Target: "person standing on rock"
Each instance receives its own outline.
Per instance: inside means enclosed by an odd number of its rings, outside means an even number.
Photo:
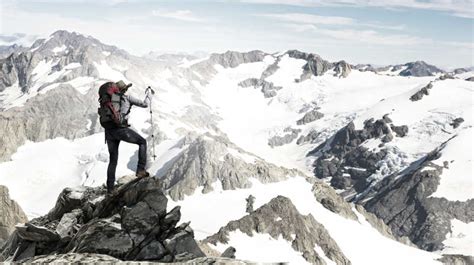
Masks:
[[[132,84],[126,84],[121,80],[115,83],[113,82],[108,82],[102,85],[99,89],[99,97],[100,107],[98,111],[101,125],[105,130],[105,139],[108,147],[109,155],[109,162],[107,172],[107,192],[110,193],[114,190],[115,176],[118,158],[118,153],[120,141],[136,144],[139,146],[138,155],[138,161],[136,175],[138,178],[149,177],[149,173],[145,169],[146,165],[147,145],[146,139],[130,128],[128,121],[128,116],[132,106],[136,106],[144,108],[148,107],[149,95],[142,101],[126,93],[128,89]]]

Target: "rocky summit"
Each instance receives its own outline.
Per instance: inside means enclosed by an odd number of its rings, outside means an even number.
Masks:
[[[186,261],[205,256],[194,239],[193,232],[188,223],[177,224],[180,219],[180,207],[178,206],[167,212],[167,199],[159,187],[157,178],[147,178],[145,179],[134,179],[127,183],[119,186],[112,195],[105,195],[105,188],[67,188],[60,195],[54,208],[46,215],[17,226],[15,231],[7,241],[1,250],[0,261],[23,261],[27,259],[34,260],[36,256],[44,256],[85,253],[93,253],[107,255],[120,260],[146,260],[164,262]],[[42,257],[39,261],[49,259]]]

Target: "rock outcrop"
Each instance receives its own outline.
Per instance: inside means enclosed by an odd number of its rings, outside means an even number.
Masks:
[[[0,248],[5,241],[10,235],[14,230],[15,224],[27,222],[27,217],[19,205],[14,201],[10,199],[7,187],[0,185]]]
[[[351,70],[351,65],[344,61],[340,61],[336,63],[335,64],[334,69],[335,73],[334,76],[339,77],[345,78],[350,74]]]
[[[432,82],[430,82],[430,83],[422,88],[410,97],[410,100],[413,101],[417,101],[422,99],[424,95],[429,95],[429,91],[433,86]]]
[[[301,82],[308,79],[312,76],[318,76],[322,75],[326,72],[334,67],[334,64],[322,59],[319,55],[311,53],[307,53],[301,52],[297,50],[291,50],[287,52],[289,57],[297,59],[302,59],[308,62],[303,66],[303,73],[298,81]]]
[[[237,84],[242,87],[249,87],[253,86],[255,88],[261,88],[261,92],[263,93],[265,98],[270,98],[276,96],[278,90],[282,89],[282,87],[280,86],[276,86],[271,82],[269,82],[263,79],[251,78],[239,82],[241,83]]]
[[[291,170],[268,163],[254,155],[244,151],[230,142],[227,138],[206,134],[197,136],[190,134],[178,144],[185,149],[174,159],[172,164],[168,166],[165,165],[164,169],[157,173],[160,178],[162,186],[174,200],[178,200],[183,199],[185,195],[192,195],[198,188],[203,187],[202,193],[207,193],[214,190],[213,184],[217,182],[222,189],[227,190],[251,187],[251,178],[255,178],[264,183],[280,181],[292,176],[305,175],[297,170]]]
[[[275,239],[282,238],[290,242],[292,246],[296,251],[301,252],[302,256],[309,262],[313,264],[327,264],[321,256],[322,254],[337,264],[351,264],[324,226],[316,221],[312,215],[301,215],[293,204],[290,199],[282,196],[278,196],[248,215],[238,220],[229,222],[226,226],[222,227],[219,232],[205,239],[204,242],[215,245],[219,243],[227,244],[229,240],[229,233],[235,231],[239,230],[251,237],[255,233],[268,234]],[[315,249],[318,245],[325,253],[318,253]],[[283,261],[274,261],[277,262],[285,262]]]
[[[97,95],[95,90],[91,90],[85,95],[83,95],[70,85],[60,85],[59,87],[44,94],[35,97],[27,102],[24,107],[18,108],[12,108],[0,113],[0,127],[4,128],[0,133],[0,161],[7,161],[17,148],[28,140],[35,142],[58,137],[64,137],[68,139],[73,139],[90,135],[103,130],[98,122],[97,105]],[[88,128],[88,122],[91,122]]]
[[[474,200],[470,199],[464,202],[458,201],[450,201],[445,198],[430,197],[438,187],[443,168],[430,161],[440,158],[440,152],[446,144],[443,145],[417,161],[413,162],[406,170],[388,176],[374,186],[371,191],[360,198],[365,208],[384,221],[392,230],[395,235],[399,237],[406,236],[420,248],[430,251],[435,251],[443,249],[442,243],[446,238],[446,234],[451,231],[451,220],[455,218],[467,223],[474,221]]]
[[[296,139],[301,131],[301,129],[294,129],[290,127],[288,127],[283,130],[284,135],[276,135],[272,137],[268,140],[268,145],[272,147],[276,147],[291,143],[292,141]]]
[[[338,189],[342,189],[347,191],[344,195],[363,192],[369,187],[372,182],[369,178],[379,167],[378,162],[386,157],[387,151],[383,149],[374,152],[361,145],[365,141],[369,139],[380,139],[381,145],[385,142],[389,142],[394,138],[393,131],[399,137],[403,137],[409,129],[405,126],[395,126],[386,114],[382,119],[375,121],[371,119],[364,122],[364,127],[360,130],[356,130],[353,121],[338,132],[331,138],[309,153],[309,155],[317,155],[318,157],[314,163],[314,172],[317,178],[331,178],[331,185]]]
[[[428,76],[433,76],[438,73],[443,73],[444,71],[438,68],[423,61],[417,61],[415,62],[411,62],[404,65],[406,68],[399,73],[400,76],[413,76],[417,77]]]
[[[160,187],[158,179],[152,178],[143,179],[134,179],[127,183],[119,186],[112,196],[105,196],[105,188],[67,188],[60,194],[55,207],[46,215],[32,220],[24,225],[19,226],[9,239],[1,250],[0,260],[15,261],[34,258],[34,256],[79,253],[91,253],[108,255],[121,260],[144,260],[168,262],[189,260],[205,256],[194,239],[193,231],[186,222],[176,226],[180,219],[180,207],[177,206],[167,213],[167,199]]]
[[[297,121],[297,125],[302,125],[315,121],[324,117],[324,114],[318,111],[318,109],[313,109],[305,114],[302,118]]]

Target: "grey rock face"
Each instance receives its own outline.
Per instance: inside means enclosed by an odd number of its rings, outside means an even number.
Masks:
[[[282,87],[280,86],[274,86],[274,84],[265,80],[261,79],[254,78],[250,78],[245,80],[244,80],[238,84],[239,86],[243,87],[247,87],[254,86],[252,87],[257,88],[261,87],[261,91],[264,95],[265,98],[268,98],[276,96],[277,92],[275,91],[282,89]]]
[[[101,254],[79,253],[66,253],[68,254],[63,254],[43,255],[23,260],[23,262],[28,263],[48,264],[49,263],[81,264],[90,263],[114,263],[121,262],[121,260],[110,256]]]
[[[347,202],[339,195],[335,191],[335,190],[320,181],[315,181],[315,182],[312,188],[312,191],[317,201],[323,205],[327,209],[344,217],[348,219],[357,220],[358,218],[352,210],[351,205]]]
[[[411,96],[410,99],[412,101],[417,101],[422,99],[424,95],[429,95],[429,91],[433,86],[432,82],[430,82],[430,83]]]
[[[309,153],[309,155],[317,155],[319,156],[314,163],[314,173],[319,178],[326,178],[331,177],[331,185],[336,188],[346,190],[345,195],[362,192],[369,188],[372,181],[367,178],[378,170],[378,162],[385,157],[386,151],[383,149],[377,152],[373,152],[360,145],[365,141],[372,138],[378,138],[383,142],[391,141],[394,137],[391,128],[394,127],[398,131],[397,136],[405,135],[407,127],[393,125],[387,116],[374,122],[373,119],[365,121],[363,130],[356,130],[352,122],[338,132],[331,138]]]
[[[426,156],[415,162],[402,172],[402,176],[399,176],[400,172],[398,172],[385,178],[380,182],[375,185],[371,192],[363,196],[362,200],[366,199],[364,206],[368,211],[373,213],[383,220],[392,230],[395,235],[400,237],[405,236],[409,237],[411,241],[419,247],[426,250],[431,251],[441,250],[447,233],[450,232],[450,220],[454,218],[467,223],[474,221],[474,200],[471,199],[465,202],[455,201],[449,201],[443,198],[430,197],[437,189],[443,168],[430,161],[440,158],[440,151],[445,145],[443,145]],[[431,170],[422,170],[426,167],[434,168]]]
[[[449,124],[455,129],[460,126],[460,124],[464,122],[464,119],[460,117],[455,119]]]
[[[469,71],[467,70],[469,69],[461,68],[457,68],[455,69],[454,69],[453,73],[456,74],[461,74]]]
[[[402,76],[414,76],[418,77],[427,76],[432,76],[437,73],[443,73],[444,71],[440,69],[435,66],[431,65],[428,64],[423,61],[418,61],[414,62],[411,62],[403,65],[407,67],[405,70],[401,71],[399,75]]]
[[[161,190],[157,179],[151,178],[144,179],[135,179],[119,186],[114,194],[106,197],[104,188],[90,188],[68,189],[62,192],[54,209],[47,215],[34,219],[23,226],[19,226],[1,250],[1,260],[16,261],[23,259],[56,259],[56,256],[34,257],[40,255],[48,255],[66,253],[85,253],[102,254],[123,260],[149,260],[169,262],[176,261],[184,261],[204,256],[194,239],[194,234],[188,223],[175,227],[180,217],[179,206],[170,212],[166,213],[167,199]]]
[[[324,114],[320,112],[316,109],[313,110],[305,114],[302,118],[297,121],[297,125],[302,125],[315,121],[324,117]]]
[[[367,211],[363,206],[359,204],[355,204],[355,207],[358,212],[364,217],[367,222],[371,224],[371,226],[378,230],[384,236],[404,244],[415,247],[415,245],[411,242],[409,238],[404,236],[403,237],[399,237],[393,234],[393,233],[390,227],[385,224],[383,220],[379,219],[376,215]]]
[[[12,108],[0,113],[0,127],[4,128],[0,133],[0,144],[3,148],[0,151],[0,161],[6,161],[16,151],[17,147],[21,145],[27,140],[36,142],[57,137],[63,137],[70,139],[87,136],[98,132],[102,129],[98,123],[97,106],[97,94],[96,90],[92,89],[85,95],[81,94],[72,87],[68,85],[60,85],[59,87],[46,93],[47,94],[37,96],[27,102],[24,107],[18,108]],[[92,122],[91,127],[87,127],[88,119]]]
[[[464,80],[474,82],[474,76],[472,77],[467,78]]]
[[[314,130],[312,130],[305,136],[300,136],[297,141],[297,145],[301,145],[307,143],[313,143],[320,135],[320,133]]]
[[[238,220],[229,222],[226,226],[221,228],[218,233],[205,239],[204,242],[211,244],[223,243],[226,244],[229,239],[228,237],[230,232],[239,230],[249,236],[253,236],[256,233],[265,233],[276,239],[280,237],[290,242],[295,250],[301,252],[303,257],[309,262],[313,264],[326,264],[320,255],[323,254],[315,252],[315,246],[320,246],[324,252],[324,255],[333,261],[337,264],[351,264],[342,252],[335,241],[331,237],[326,229],[321,224],[316,221],[312,215],[301,215],[292,203],[290,199],[282,196],[278,196],[269,202],[248,215]],[[286,262],[284,261],[274,261],[277,262]]]
[[[256,178],[263,183],[275,182],[283,180],[289,177],[298,175],[302,176],[305,174],[293,169],[289,170],[266,162],[255,156],[242,150],[223,137],[215,136],[208,134],[198,136],[194,135],[187,136],[181,143],[183,145],[189,145],[181,154],[177,156],[173,164],[169,166],[166,170],[157,174],[160,178],[161,185],[174,201],[183,199],[185,195],[192,195],[198,187],[203,187],[203,193],[207,193],[213,190],[212,183],[217,181],[221,184],[223,189],[226,190],[251,187],[250,178]],[[254,158],[253,163],[245,160],[241,157],[247,157]],[[228,149],[233,149],[235,153],[230,153]]]
[[[215,64],[218,64],[225,68],[234,68],[240,65],[240,64],[257,62],[262,61],[267,54],[261,51],[256,50],[252,51],[243,53],[234,51],[228,51],[222,54],[212,53],[208,59],[190,66],[190,70],[198,72],[204,79],[208,80],[214,76],[217,72],[214,67]],[[208,82],[203,80],[202,83],[206,83]]]
[[[341,77],[345,78],[346,77],[350,74],[351,70],[351,68],[350,64],[349,64],[344,61],[340,61],[335,64],[334,69],[335,73],[334,76],[338,77],[342,78]]]
[[[212,54],[209,60],[226,68],[234,68],[241,64],[246,63],[258,62],[263,60],[266,54],[261,51],[256,50],[245,53],[243,53],[232,51],[228,51],[223,54]]]
[[[474,264],[474,258],[473,256],[453,255],[444,255],[438,260],[440,261],[444,264],[449,265],[470,265]]]
[[[15,224],[27,222],[27,218],[25,214],[19,205],[9,197],[8,189],[4,186],[0,185],[0,247],[10,235],[14,230]]]
[[[275,147],[280,146],[291,143],[292,141],[296,139],[301,131],[301,129],[294,129],[289,127],[284,129],[284,133],[287,133],[282,136],[275,136],[271,137],[268,141],[268,145],[272,147],[272,148]]]
[[[329,70],[335,66],[331,63],[322,59],[319,55],[310,53],[306,53],[295,50],[291,50],[286,53],[292,58],[306,60],[307,62],[303,67],[303,73],[298,81],[303,81],[310,78],[312,75],[317,76],[322,75]]]

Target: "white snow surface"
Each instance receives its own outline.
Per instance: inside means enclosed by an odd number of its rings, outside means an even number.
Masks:
[[[236,259],[269,263],[278,263],[282,262],[290,264],[311,264],[303,258],[302,254],[292,249],[291,243],[283,239],[281,235],[277,240],[266,234],[260,234],[256,233],[252,236],[249,236],[239,230],[238,231],[234,231],[229,234],[229,239],[228,244],[218,244],[215,248],[222,253],[229,245],[234,247],[238,250],[236,254]]]
[[[461,254],[469,256],[473,256],[474,254],[473,245],[474,247],[474,222],[465,223],[461,221],[456,219],[451,219],[451,232],[446,235],[447,239],[442,242],[445,246],[442,252],[444,254]]]
[[[430,197],[443,197],[451,201],[465,201],[474,198],[474,191],[473,156],[472,152],[473,142],[473,131],[472,126],[460,132],[455,138],[454,138],[448,142],[446,146],[441,152],[441,157],[433,162],[439,166],[443,166],[444,161],[448,162],[448,168],[444,168],[441,176],[440,183],[436,191]]]

